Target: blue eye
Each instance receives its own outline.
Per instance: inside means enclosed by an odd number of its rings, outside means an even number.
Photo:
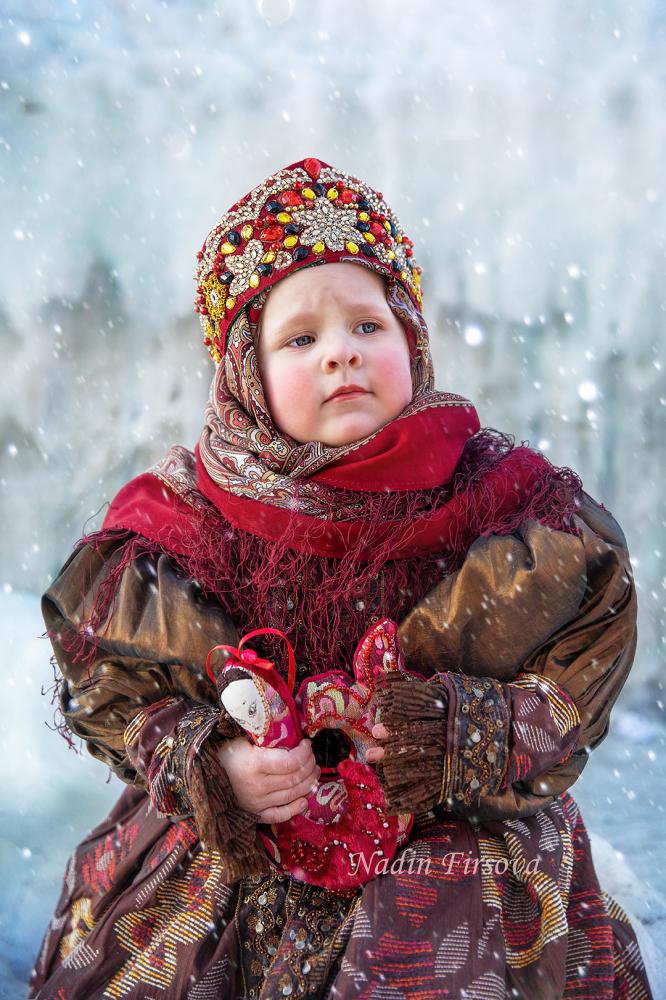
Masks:
[[[293,338],[290,342],[289,340],[289,344],[296,344],[297,341],[302,340],[309,337],[311,335],[298,335],[300,336]],[[298,345],[296,346],[300,346],[302,345]]]
[[[376,328],[370,331],[364,331],[364,332],[368,333],[373,333],[378,326],[379,325],[372,321],[366,321],[364,322],[359,324],[360,327],[365,327],[370,326]]]

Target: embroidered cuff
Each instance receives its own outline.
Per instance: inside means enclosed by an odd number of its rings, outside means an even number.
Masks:
[[[507,766],[510,719],[502,684],[494,679],[472,677],[452,672],[438,675],[446,685],[449,696],[449,711],[447,747],[443,770],[439,802],[450,807],[458,805],[469,806],[477,802],[483,796],[494,794],[501,786]]]
[[[481,799],[502,793],[509,785],[542,775],[568,760],[576,747],[581,723],[574,700],[560,685],[540,675],[520,672],[512,682],[504,683],[488,677],[473,677],[451,672],[437,674],[427,681],[404,675],[387,675],[379,680],[375,696],[380,720],[390,732],[382,762],[377,765],[390,813],[426,811],[439,804],[458,812],[477,806]]]
[[[386,675],[378,680],[375,698],[380,720],[390,732],[390,738],[383,743],[384,759],[376,766],[391,814],[408,811],[417,814],[442,803],[448,807],[473,805],[481,796],[493,794],[500,786],[506,772],[509,717],[501,683],[487,678],[471,678],[461,674],[441,673],[422,681],[412,676]]]
[[[151,801],[159,814],[168,816],[193,815],[201,839],[206,849],[218,851],[229,883],[243,876],[268,871],[268,861],[256,831],[257,817],[239,807],[226,771],[221,766],[217,752],[224,741],[243,734],[243,730],[224,712],[211,705],[197,704],[185,698],[167,697],[140,711],[125,730],[125,742],[129,759],[146,783]]]

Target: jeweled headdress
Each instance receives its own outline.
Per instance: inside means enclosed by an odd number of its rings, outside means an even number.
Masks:
[[[381,194],[357,178],[346,174],[315,158],[305,158],[273,174],[247,194],[228,211],[208,235],[198,256],[196,307],[204,333],[204,342],[217,365],[225,352],[227,331],[240,311],[255,297],[292,272],[323,261],[333,262],[360,258],[380,273],[402,284],[418,310],[422,310],[421,269],[413,260],[413,243],[404,233],[395,215]]]

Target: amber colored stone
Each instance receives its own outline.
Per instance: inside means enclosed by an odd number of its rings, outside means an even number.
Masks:
[[[334,188],[330,188],[326,193],[328,199],[332,201],[337,200],[338,196],[339,196],[338,191]]]
[[[253,231],[253,227],[248,224],[242,227],[241,234],[244,240],[248,240],[252,235]]]
[[[351,241],[347,241],[345,245],[350,252],[355,254],[359,252],[359,248],[356,244]]]
[[[288,248],[295,246],[298,242],[298,236],[292,235],[287,237],[284,241],[284,246]]]
[[[220,246],[220,252],[225,255],[229,255],[235,253],[236,247],[230,243],[226,242]]]
[[[308,188],[303,188],[303,196],[309,200],[313,200],[315,197],[315,192],[311,188],[307,187]]]
[[[313,245],[312,249],[315,254],[322,254],[325,250],[325,245],[322,241],[318,241]]]
[[[284,224],[291,222],[292,216],[287,212],[279,212],[277,215],[277,222]]]

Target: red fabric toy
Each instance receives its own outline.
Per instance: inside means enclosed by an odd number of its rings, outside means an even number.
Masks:
[[[413,823],[413,814],[387,815],[384,795],[374,768],[366,762],[367,751],[378,743],[372,736],[372,726],[379,721],[373,700],[377,675],[391,671],[407,673],[399,647],[395,622],[385,618],[369,628],[356,647],[353,663],[354,678],[341,671],[329,671],[305,679],[294,699],[295,659],[287,637],[275,629],[259,629],[247,634],[236,647],[217,646],[208,654],[207,671],[214,680],[210,665],[211,654],[220,648],[231,654],[217,679],[221,703],[257,746],[294,748],[304,736],[314,738],[325,730],[337,730],[348,742],[349,756],[334,767],[322,767],[322,776],[310,795],[306,812],[283,823],[262,827],[259,833],[273,863],[299,880],[336,890],[358,887],[371,879],[370,865],[360,863],[361,855],[392,859],[398,849],[407,839]],[[270,661],[259,658],[253,650],[241,648],[248,639],[266,632],[283,636],[289,648],[289,671],[286,685]]]

